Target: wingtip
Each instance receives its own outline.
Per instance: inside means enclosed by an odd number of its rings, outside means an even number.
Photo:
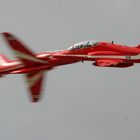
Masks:
[[[3,32],[1,33],[3,37],[3,38],[9,41],[9,40],[12,41],[10,40],[15,40],[15,35],[11,34],[13,33],[7,32]]]
[[[8,32],[2,32],[1,34],[5,36],[9,36],[11,34]]]
[[[1,35],[5,38],[11,38],[13,35],[9,32],[2,32]]]
[[[32,95],[32,102],[35,103],[39,102],[40,101],[40,97],[38,95],[34,95],[33,97]]]

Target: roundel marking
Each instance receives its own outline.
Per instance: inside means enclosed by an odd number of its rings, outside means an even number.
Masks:
[[[127,61],[128,60],[131,60],[131,56],[126,56]]]

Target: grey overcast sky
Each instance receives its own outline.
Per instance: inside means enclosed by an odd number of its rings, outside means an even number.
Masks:
[[[91,61],[83,64],[79,63],[56,68],[48,74],[44,89],[44,96],[40,103],[34,104],[30,103],[23,76],[21,75],[8,75],[0,79],[0,139],[3,140],[94,140],[125,140],[140,139],[140,64],[130,68],[124,69],[103,68],[93,67]],[[35,0],[0,0],[0,32],[7,31],[15,34],[30,46],[30,48],[36,52],[44,52],[50,50],[64,49],[77,42],[85,40],[111,41],[113,40],[118,43],[135,46],[140,43],[140,0]],[[0,53],[6,54],[10,59],[14,58],[1,36],[0,41]]]

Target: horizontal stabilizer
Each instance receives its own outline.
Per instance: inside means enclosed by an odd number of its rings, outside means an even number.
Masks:
[[[5,55],[1,54],[0,55],[0,65],[10,62],[11,62]]]

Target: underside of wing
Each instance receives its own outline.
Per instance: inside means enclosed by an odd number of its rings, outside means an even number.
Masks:
[[[97,66],[106,67],[112,65],[116,65],[120,63],[121,62],[117,60],[105,59],[97,59],[96,58],[95,63]]]
[[[32,102],[37,102],[41,99],[42,91],[43,82],[44,80],[43,81],[44,77],[44,71],[37,71],[39,72],[28,73],[25,75],[27,84],[28,84],[28,87],[30,92],[29,92]]]
[[[93,63],[93,65],[101,67],[115,67],[122,68],[129,67],[135,65],[132,63],[126,63],[122,61],[124,60],[119,60],[115,59],[117,60],[113,59],[115,60],[109,59],[98,59],[94,62],[96,63]]]

